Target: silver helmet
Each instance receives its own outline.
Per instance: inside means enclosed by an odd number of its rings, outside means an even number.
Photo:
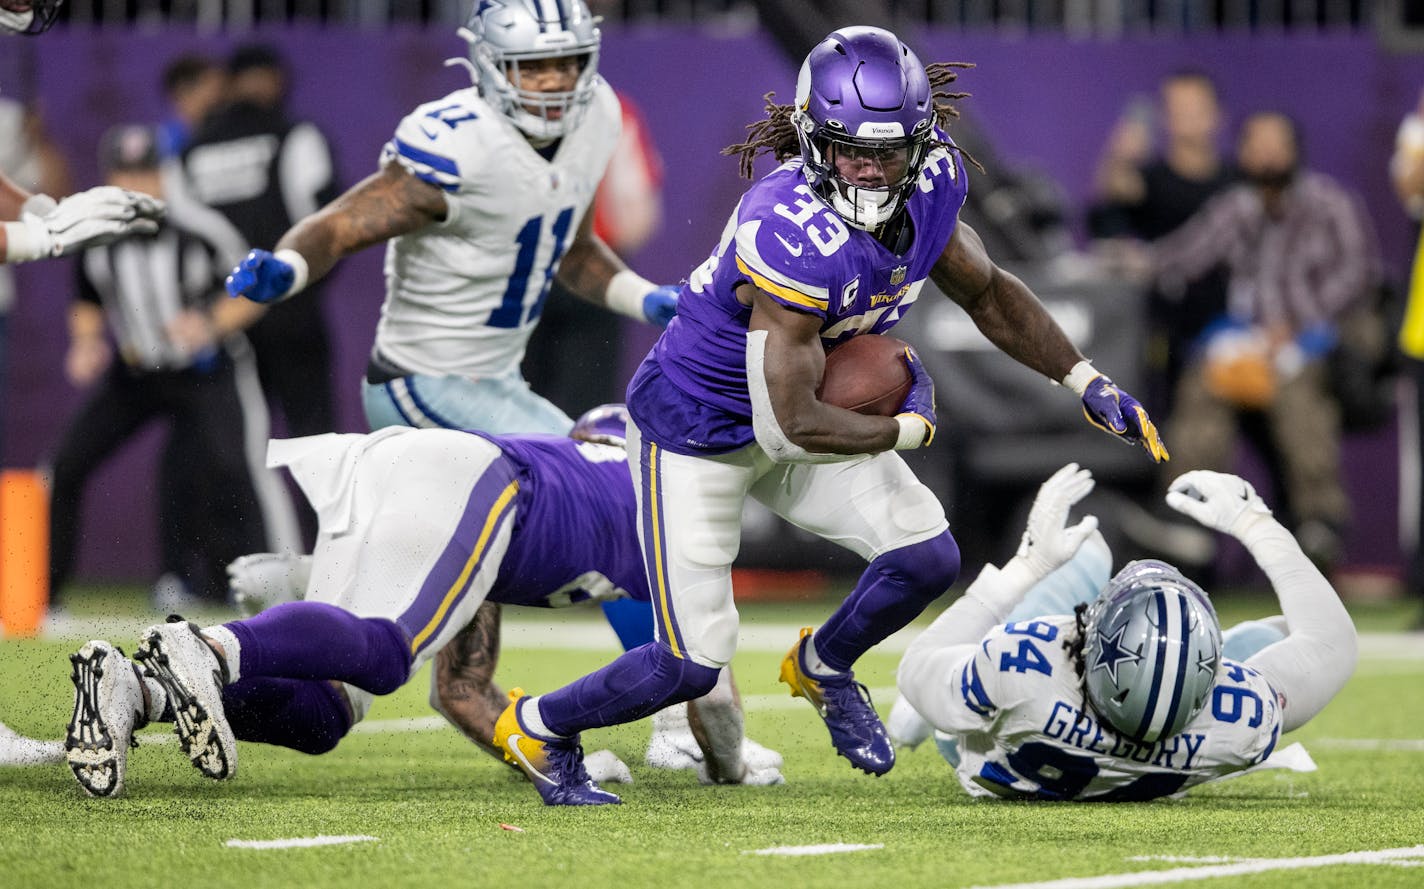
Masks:
[[[597,20],[582,0],[478,0],[466,26],[457,32],[469,45],[470,70],[483,98],[504,113],[517,128],[533,139],[556,140],[574,127],[592,100],[597,80],[597,66],[601,34]],[[573,58],[580,68],[573,90],[546,92],[519,88],[521,63],[552,58]]]
[[[1087,611],[1083,652],[1087,698],[1096,715],[1120,734],[1146,743],[1176,735],[1200,712],[1214,684],[1221,653],[1221,633],[1218,618],[1205,592],[1173,567],[1160,561],[1146,560],[1130,563],[1110,581]]]

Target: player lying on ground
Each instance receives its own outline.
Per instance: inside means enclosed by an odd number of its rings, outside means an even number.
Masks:
[[[899,668],[898,685],[907,703],[937,731],[938,746],[970,795],[1015,798],[1132,801],[1161,797],[1253,767],[1269,757],[1281,735],[1307,723],[1340,691],[1353,671],[1358,648],[1354,626],[1334,590],[1247,482],[1235,476],[1205,471],[1188,472],[1172,483],[1167,503],[1210,528],[1233,535],[1251,552],[1278,596],[1284,615],[1240,624],[1223,634],[1206,593],[1171,566],[1157,561],[1133,561],[1109,581],[1111,555],[1091,516],[1066,527],[1069,509],[1093,487],[1090,474],[1070,463],[1042,486],[1017,555],[1000,570],[989,564],[966,592],[911,644]],[[912,742],[924,738],[899,706],[891,719],[891,733]]]
[[[649,596],[637,544],[630,475],[620,446],[551,436],[488,437],[464,432],[393,427],[368,435],[327,435],[271,443],[268,462],[289,467],[317,511],[320,525],[306,601],[281,604],[249,619],[203,629],[179,620],[145,631],[136,658],[144,667],[144,677],[111,643],[93,640],[72,657],[77,700],[66,743],[71,770],[87,792],[105,797],[121,792],[132,731],[152,720],[173,720],[183,748],[204,776],[231,778],[237,766],[237,739],[280,745],[310,753],[328,752],[367,713],[373,695],[392,693],[433,657],[432,704],[486,750],[505,698],[490,681],[496,664],[484,641],[498,632],[497,611],[475,617],[482,602],[552,607],[593,599]],[[707,742],[704,779],[719,783],[780,783],[779,758],[768,750],[754,766],[743,758],[741,711],[728,679],[695,707]],[[600,434],[622,436],[621,415],[612,428],[604,420]]]
[[[588,302],[664,327],[675,311],[677,288],[656,286],[631,270],[593,233],[590,206],[620,136],[621,112],[616,96],[598,73],[601,32],[583,1],[509,0],[476,4],[460,34],[468,43],[468,57],[461,59],[475,84],[420,106],[402,120],[381,154],[381,169],[314,214],[296,223],[270,251],[254,250],[228,279],[228,292],[262,303],[289,298],[328,273],[341,257],[386,241],[386,295],[361,393],[370,429],[394,425],[450,428],[500,434],[567,434],[574,422],[558,407],[531,389],[519,369],[554,280]],[[605,603],[604,613],[627,648],[653,641],[652,614],[647,603]],[[654,763],[686,740],[686,718],[681,707],[656,719],[647,757]]]
[[[749,176],[755,156],[766,150],[785,163],[750,187],[737,206],[710,258],[689,277],[672,320],[628,387],[630,462],[637,471],[643,554],[656,596],[657,639],[563,689],[516,701],[500,720],[496,738],[511,759],[555,778],[536,785],[549,803],[605,804],[619,798],[560,770],[576,766],[579,731],[628,721],[707,692],[736,649],[738,621],[731,579],[745,499],[754,498],[782,517],[863,557],[869,564],[854,589],[814,636],[808,627],[783,663],[781,678],[823,717],[836,750],[856,767],[877,776],[893,768],[894,752],[852,665],[863,653],[909,622],[954,582],[960,555],[939,502],[894,451],[929,444],[935,427],[933,383],[913,352],[905,355],[915,380],[895,417],[863,415],[819,400],[827,348],[862,333],[884,333],[903,317],[929,277],[970,316],[989,341],[1016,360],[1079,393],[1088,419],[1162,460],[1167,455],[1144,408],[1086,362],[1027,287],[992,262],[976,234],[956,219],[966,194],[966,169],[943,127],[952,116],[949,65],[924,66],[893,33],[859,26],[834,32],[814,48],[799,71],[794,105],[770,105],[743,145],[733,146]]]

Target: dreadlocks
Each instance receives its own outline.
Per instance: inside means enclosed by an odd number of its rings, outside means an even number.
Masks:
[[[766,118],[748,125],[748,136],[745,142],[725,147],[721,153],[725,156],[740,156],[739,171],[744,178],[753,179],[754,158],[763,153],[771,153],[778,163],[801,153],[796,128],[791,121],[794,105],[773,103],[774,91],[764,94]],[[953,102],[968,97],[969,93],[945,91],[937,88],[946,86],[957,79],[957,70],[975,67],[973,63],[957,62],[931,63],[925,69],[932,91],[932,101],[935,125],[945,128],[960,115]],[[983,167],[968,153],[948,143],[936,140],[932,145],[954,149],[983,173]]]
[[[1066,634],[1062,644],[1080,681],[1083,695],[1078,715],[1074,721],[1074,727],[1088,715],[1089,703],[1085,679],[1085,661],[1083,651],[1087,638],[1087,619],[1088,603],[1080,603],[1075,606],[1074,612],[1076,633]]]

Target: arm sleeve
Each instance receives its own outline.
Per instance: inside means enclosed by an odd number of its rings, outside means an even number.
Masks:
[[[1248,659],[1247,665],[1260,672],[1277,694],[1282,707],[1283,731],[1293,731],[1313,717],[1343,688],[1353,671],[1357,658],[1357,636],[1352,620],[1328,581],[1303,553],[1292,535],[1272,517],[1262,515],[1239,536],[1269,579],[1280,602],[1290,635]]]
[[[997,707],[995,695],[998,671],[985,668],[992,663],[983,638],[994,626],[999,625],[1032,585],[1032,576],[1012,561],[1002,570],[988,564],[963,596],[942,613],[929,628],[911,643],[898,668],[897,683],[900,691],[920,715],[941,731],[970,731],[983,728],[992,718]]]

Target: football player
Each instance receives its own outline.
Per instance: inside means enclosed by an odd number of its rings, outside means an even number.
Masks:
[[[556,779],[536,785],[549,803],[567,801],[579,775],[558,770],[575,764],[581,730],[637,719],[665,705],[705,693],[735,652],[738,622],[729,570],[738,549],[743,501],[751,496],[794,524],[848,547],[871,563],[852,592],[820,630],[806,629],[783,663],[780,677],[825,720],[835,749],[856,767],[878,776],[894,766],[893,748],[852,666],[860,655],[911,620],[951,585],[959,571],[959,553],[940,504],[894,451],[929,445],[935,430],[933,383],[912,351],[905,356],[915,381],[896,417],[864,416],[817,400],[827,347],[859,334],[885,332],[903,317],[929,277],[967,312],[990,341],[1014,358],[1080,394],[1089,420],[1163,459],[1167,458],[1145,409],[1087,363],[1025,285],[990,261],[976,233],[956,220],[968,186],[963,159],[943,128],[953,113],[943,86],[955,77],[951,66],[924,66],[896,36],[879,28],[853,27],[834,32],[812,50],[799,72],[794,105],[768,105],[769,118],[753,126],[748,142],[728,150],[742,155],[744,174],[763,149],[785,162],[744,194],[713,253],[681,291],[678,313],[641,366],[628,389],[630,464],[636,469],[645,561],[655,594],[658,638],[593,674],[553,693],[516,700],[501,718],[496,738],[509,757]],[[616,802],[617,796],[591,788],[579,802]]]
[[[494,722],[508,699],[491,682],[497,654],[498,611],[479,609],[482,602],[555,608],[583,601],[650,597],[637,543],[631,479],[622,445],[624,413],[600,409],[574,431],[580,440],[543,435],[499,436],[393,427],[367,435],[326,435],[271,443],[269,462],[289,468],[320,515],[306,601],[280,604],[253,618],[202,629],[176,618],[146,631],[136,655],[144,674],[111,643],[93,640],[71,657],[77,699],[66,742],[69,767],[89,794],[109,797],[122,791],[132,731],[154,720],[173,721],[183,749],[205,776],[231,778],[237,766],[237,739],[280,745],[315,754],[330,750],[366,714],[374,694],[391,694],[434,657],[431,702],[472,740],[491,752]],[[759,747],[755,762],[744,756],[741,713],[729,678],[693,708],[706,755],[701,776],[709,783],[780,784],[779,756]]]
[[[21,34],[34,35],[46,31],[53,23],[64,0],[0,0],[0,35]]]
[[[583,0],[478,2],[460,35],[468,42],[468,57],[456,60],[469,70],[475,85],[421,106],[401,121],[382,153],[381,169],[320,211],[295,225],[277,244],[275,253],[254,250],[231,274],[228,291],[263,303],[288,298],[328,272],[339,258],[386,240],[386,296],[362,390],[366,416],[372,430],[392,425],[479,430],[492,433],[568,433],[573,421],[559,408],[530,390],[519,368],[554,277],[576,295],[622,314],[664,327],[675,311],[676,288],[656,286],[630,270],[592,231],[591,203],[619,136],[622,115],[614,92],[597,72],[601,33]],[[625,644],[633,648],[654,638],[649,606],[619,603],[603,609]],[[691,743],[685,731],[668,738],[686,718],[670,714],[656,725],[648,754],[673,753]],[[689,762],[675,755],[669,765]]]
[[[1200,587],[1170,565],[1155,561],[1134,561],[1109,580],[1111,556],[1091,516],[1067,526],[1068,511],[1094,484],[1088,472],[1071,463],[1042,485],[1017,555],[1001,569],[989,564],[966,592],[911,644],[899,668],[898,685],[907,703],[935,729],[939,748],[970,795],[1057,800],[1138,801],[1158,798],[1253,767],[1271,755],[1281,735],[1305,724],[1337,694],[1353,672],[1358,647],[1353,624],[1332,587],[1245,480],[1199,469],[1178,477],[1167,496],[1167,503],[1208,527],[1235,536],[1251,553],[1275,589],[1284,615],[1240,624],[1223,634],[1210,600]],[[892,732],[917,740],[904,711],[892,715]]]

